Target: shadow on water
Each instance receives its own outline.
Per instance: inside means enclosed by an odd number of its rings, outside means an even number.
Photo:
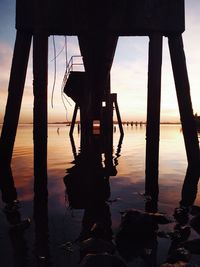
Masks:
[[[173,216],[168,216],[158,212],[158,200],[159,190],[158,180],[150,181],[146,181],[145,189],[148,194],[143,194],[146,202],[144,211],[134,209],[122,211],[120,227],[114,236],[112,229],[112,221],[109,203],[110,193],[110,188],[109,177],[117,174],[118,157],[120,156],[121,147],[123,138],[119,140],[118,149],[113,159],[111,146],[103,149],[100,141],[97,137],[91,145],[81,150],[79,154],[74,153],[75,158],[73,167],[67,170],[67,174],[64,179],[70,209],[83,209],[82,228],[80,234],[77,238],[76,241],[80,249],[80,266],[148,266],[153,267],[158,266],[158,249],[160,239],[167,239],[170,244],[166,262],[159,266],[187,266],[188,262],[192,260],[192,253],[199,253],[198,246],[200,243],[200,239],[193,240],[191,236],[191,230],[198,224],[200,216],[200,208],[193,205],[196,198],[199,175],[199,166],[189,166],[187,170],[182,190],[182,198],[180,202],[180,207],[175,208]],[[171,224],[172,231],[165,231],[159,230],[160,226]],[[75,146],[72,138],[72,143],[73,151],[75,151]],[[102,156],[105,152],[104,161]],[[198,233],[198,229],[194,230]]]
[[[120,138],[116,153],[113,158],[112,149],[113,151],[112,140],[106,140],[109,142],[103,142],[98,136],[94,136],[92,143],[88,146],[83,147],[78,155],[74,152],[74,166],[67,170],[67,174],[64,178],[64,182],[66,187],[66,193],[68,200],[70,209],[82,209],[84,210],[81,229],[80,233],[75,242],[80,246],[80,266],[112,266],[126,266],[122,259],[114,255],[116,249],[113,240],[112,222],[111,218],[110,203],[116,200],[110,200],[110,183],[109,178],[117,174],[116,166],[118,165],[118,158],[120,154],[123,137]],[[75,151],[74,143],[72,137],[71,142],[73,151]]]
[[[50,261],[49,243],[49,239],[48,212],[48,198],[47,181],[47,177],[43,177],[44,179],[39,184],[35,183],[35,188],[33,212],[34,223],[35,229],[34,228],[35,234],[35,252],[36,266],[40,267],[51,266]]]
[[[68,242],[61,246],[73,256],[73,247],[78,248],[79,253],[76,265],[69,264],[69,267],[110,266],[147,266],[151,267],[162,266],[199,266],[200,260],[194,257],[200,254],[200,207],[194,205],[198,190],[199,166],[188,166],[183,185],[180,206],[176,208],[171,216],[158,212],[158,203],[159,197],[158,190],[159,186],[154,181],[145,185],[146,192],[143,196],[145,200],[145,210],[139,210],[134,208],[121,211],[121,221],[116,233],[112,228],[112,203],[118,199],[111,200],[110,176],[116,176],[119,156],[120,158],[123,137],[120,138],[117,149],[114,154],[112,140],[102,141],[95,135],[93,141],[89,146],[82,147],[78,154],[73,138],[71,139],[72,149],[74,157],[73,166],[67,169],[67,173],[63,180],[66,188],[66,195],[68,199],[69,208],[73,210],[79,209],[83,210],[83,214],[80,232],[72,243]],[[33,208],[33,221],[30,225],[30,218],[22,219],[19,208],[20,204],[17,200],[17,195],[13,180],[11,168],[2,163],[0,167],[2,199],[6,203],[4,213],[9,225],[9,236],[12,248],[13,265],[6,264],[2,267],[19,266],[53,266],[51,260],[54,251],[50,251],[47,178],[35,177]],[[158,263],[160,242],[164,239],[169,243],[165,264]],[[31,249],[24,235],[31,226],[34,234],[34,247]],[[33,255],[30,261],[30,249]],[[41,175],[47,172],[43,170]]]
[[[5,247],[6,251],[9,247],[10,255],[4,255],[3,260],[1,256],[1,267],[7,267],[13,266],[18,267],[35,266],[40,267],[51,266],[49,259],[48,217],[48,200],[47,181],[47,177],[39,177],[35,177],[35,191],[33,203],[33,221],[29,218],[22,219],[22,216],[20,211],[21,205],[17,198],[17,193],[15,187],[11,168],[5,165],[0,165],[0,178],[1,184],[0,184],[2,195],[2,199],[5,204],[3,211],[7,220],[8,226],[8,234],[11,246]],[[32,227],[34,227],[34,246],[35,247],[31,248],[33,255],[30,256],[30,245],[31,241],[26,239],[26,232]]]

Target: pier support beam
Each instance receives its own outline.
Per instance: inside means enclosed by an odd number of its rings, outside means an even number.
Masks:
[[[103,115],[103,121],[105,122],[103,126],[102,124],[102,131],[105,135],[110,136],[114,135],[113,134],[113,101],[111,93],[110,72],[108,75],[107,82],[104,89],[104,96],[106,104],[105,109],[105,113]]]
[[[194,205],[195,200],[198,192],[198,188],[199,174],[200,165],[194,166],[192,166],[188,165],[188,166],[182,188],[180,205],[183,206],[188,207]]]
[[[114,98],[114,105],[116,112],[118,123],[121,136],[122,135],[124,135],[124,133],[122,123],[120,114],[118,105],[117,100],[117,94],[112,94]]]
[[[185,56],[183,46],[182,35],[176,36],[169,36],[169,48],[170,52],[173,71],[174,77],[179,108],[181,121],[185,144],[188,163],[191,166],[195,165],[196,167],[199,166],[200,157],[199,156],[199,146],[197,132],[193,112],[190,94],[190,87],[189,83],[187,70]]]
[[[46,32],[36,32],[33,37],[33,72],[34,106],[34,124],[33,128],[34,148],[34,165],[35,187],[35,191],[40,188],[40,181],[43,185],[45,179],[47,182],[47,92],[48,70],[48,36]]]
[[[69,135],[72,136],[73,134],[75,124],[78,110],[78,105],[76,102],[74,109],[72,120],[71,124],[70,129]]]
[[[159,152],[159,146],[160,124],[160,109],[161,87],[161,76],[162,54],[162,35],[157,33],[150,35],[149,50],[149,55],[148,78],[148,88],[147,111],[146,146],[146,174],[145,193],[151,195],[151,192],[157,192],[158,196],[158,174]]]
[[[8,96],[3,126],[1,135],[0,144],[0,160],[9,165],[11,162],[14,144],[17,130],[22,100],[26,75],[27,67],[29,56],[32,34],[25,32],[17,31],[11,70],[8,91]]]

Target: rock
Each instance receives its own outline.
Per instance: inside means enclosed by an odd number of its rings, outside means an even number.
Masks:
[[[174,220],[168,216],[167,216],[162,213],[160,213],[156,212],[156,213],[141,211],[136,209],[132,209],[130,210],[126,210],[123,212],[121,212],[122,216],[122,218],[127,219],[128,216],[132,216],[130,217],[133,218],[140,215],[140,216],[144,216],[149,217],[153,220],[154,220],[155,223],[160,224],[167,224],[173,222],[174,222]]]
[[[191,258],[191,252],[190,254],[189,250],[188,250],[183,247],[179,247],[181,248],[178,248],[172,251],[171,253],[168,257],[167,262],[170,263],[174,263],[172,264],[179,262],[184,262],[188,263]]]
[[[190,224],[193,229],[200,235],[200,214],[197,215],[191,219]]]
[[[173,234],[173,232],[159,231],[157,234],[158,237],[163,238],[170,239]]]
[[[151,235],[157,231],[158,227],[157,223],[152,216],[147,213],[144,213],[137,210],[127,210],[129,211],[125,211],[122,215],[120,227],[121,230],[127,231],[131,234],[134,234],[134,236],[138,236],[140,239],[142,235],[143,236],[146,238],[147,235]]]
[[[140,238],[138,239],[144,238],[148,238],[154,235],[158,229],[158,223],[164,223],[169,222],[163,215],[159,214],[148,213],[137,210],[131,209],[133,210],[128,210],[123,212],[122,214],[120,227],[120,231],[122,231],[131,235],[135,238]]]
[[[193,217],[194,216],[198,214],[200,214],[200,207],[195,205],[194,205],[192,206],[191,207],[190,213]]]
[[[115,248],[114,244],[110,241],[105,240],[98,238],[89,238],[80,243],[80,252],[85,255],[91,253],[95,254],[98,253],[106,253],[113,254],[115,252]]]
[[[196,254],[200,254],[200,239],[192,239],[194,240],[190,240],[182,243],[182,246],[188,250],[191,252],[189,253]]]
[[[147,266],[145,260],[140,257],[135,258],[132,262],[131,260],[131,263],[129,263],[129,267],[146,267]],[[150,264],[149,266],[151,266]]]
[[[115,267],[127,267],[126,263],[122,261],[123,260],[118,257],[113,255],[109,255],[109,254],[104,253],[102,254],[89,254],[85,256],[79,265],[79,267]]]
[[[174,232],[171,238],[173,240],[177,240],[175,241],[181,242],[186,241],[189,237],[191,232],[191,228],[188,226],[182,226],[179,224],[177,224],[174,228]]]
[[[168,224],[173,222],[175,221],[171,218],[162,214],[158,213],[150,213],[152,214],[148,214],[159,224],[163,224],[161,225],[165,224]]]
[[[129,261],[138,256],[144,255],[146,250],[154,250],[157,245],[156,239],[157,235],[158,225],[155,221],[153,217],[147,213],[136,210],[127,210],[122,215],[120,227],[115,239],[117,248],[121,256],[125,259]]]
[[[178,223],[182,225],[186,225],[187,224],[189,219],[189,214],[188,216],[189,211],[188,207],[181,206],[181,207],[175,209],[174,213],[173,215],[175,219]]]
[[[162,267],[188,267],[188,263],[179,261],[180,262],[172,263],[174,264],[169,263],[165,263],[159,266]]]

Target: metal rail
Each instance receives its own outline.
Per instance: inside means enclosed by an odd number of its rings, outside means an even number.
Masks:
[[[62,84],[62,91],[64,90],[67,80],[69,76],[70,72],[75,71],[77,68],[77,66],[81,66],[82,68],[80,69],[84,70],[84,66],[82,56],[80,55],[75,55],[71,57],[66,67],[66,69]],[[80,59],[80,61],[75,61],[78,59]]]

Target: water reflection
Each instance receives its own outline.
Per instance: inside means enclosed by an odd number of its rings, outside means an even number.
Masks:
[[[16,267],[24,266],[24,267],[28,266],[28,249],[27,242],[24,236],[24,231],[29,227],[30,223],[30,219],[21,220],[21,215],[18,209],[19,207],[16,206],[15,209],[13,207],[12,211],[4,210],[7,220],[8,221],[10,225],[9,234],[11,244],[13,252],[13,260],[15,264]],[[4,262],[1,263],[4,264]]]
[[[179,205],[188,207],[193,205],[195,201],[197,195],[198,189],[198,185],[200,173],[200,167],[199,165],[195,165],[193,166],[189,165],[187,169],[185,178],[183,183],[182,192],[182,198]]]
[[[50,261],[49,245],[48,214],[48,198],[47,181],[47,177],[41,177],[44,178],[39,177],[35,177],[35,191],[34,198],[33,215],[35,227],[35,248],[36,266],[39,267],[51,266]]]
[[[0,161],[0,188],[2,195],[2,201],[8,205],[8,208],[16,199],[17,201],[17,193],[14,182],[12,171],[10,164],[6,164],[4,161]]]
[[[100,254],[106,264],[105,254],[114,255],[120,255],[119,259],[123,260],[122,266],[131,265],[143,264],[145,266],[154,267],[158,266],[158,246],[161,238],[165,238],[169,240],[170,244],[166,261],[162,266],[177,264],[181,262],[186,265],[191,260],[193,251],[198,249],[196,244],[190,242],[191,229],[193,220],[189,221],[190,208],[193,207],[197,192],[199,175],[199,166],[188,166],[182,189],[182,197],[179,207],[175,208],[174,214],[170,217],[158,212],[159,187],[158,180],[146,180],[144,197],[145,201],[145,211],[132,209],[124,211],[122,216],[120,225],[116,234],[113,234],[112,227],[112,218],[109,204],[110,192],[110,188],[109,177],[117,174],[116,166],[118,165],[118,158],[120,155],[122,139],[119,140],[118,149],[113,159],[111,146],[103,147],[100,139],[96,138],[91,146],[84,147],[78,155],[76,151],[75,143],[71,139],[72,149],[74,152],[74,166],[67,170],[67,174],[64,179],[69,205],[72,209],[84,209],[82,221],[82,227],[79,235],[76,240],[79,244],[81,253],[80,260],[80,266],[90,266],[92,261],[94,266],[100,266],[101,259]],[[166,228],[173,229],[170,231],[162,231],[162,225],[172,225]],[[94,254],[92,258],[86,255],[90,253]],[[110,258],[106,260],[110,262],[115,260]],[[105,151],[104,160],[102,156]]]
[[[123,137],[120,138],[117,150],[114,158],[112,154],[113,149],[112,144],[112,140],[103,140],[98,136],[94,136],[93,142],[88,146],[83,147],[78,155],[74,151],[74,166],[68,169],[67,170],[67,174],[64,178],[64,182],[66,187],[66,192],[70,208],[73,209],[84,209],[84,212],[82,220],[82,225],[80,233],[75,241],[80,242],[80,261],[89,253],[106,253],[113,254],[115,250],[113,242],[113,236],[111,216],[109,203],[113,201],[110,200],[110,184],[109,180],[110,176],[115,176],[117,173],[116,167],[118,163],[118,158],[120,154]],[[71,138],[72,150],[76,151],[73,140]]]
[[[86,260],[87,254],[91,253],[96,255],[97,259],[92,259],[94,266],[99,266],[100,256],[105,257],[105,253],[112,255],[117,251],[122,258],[109,258],[109,262],[124,259],[123,266],[126,266],[126,262],[134,261],[139,258],[151,266],[157,266],[157,238],[156,231],[158,228],[158,224],[149,214],[157,211],[158,192],[153,189],[150,193],[149,199],[146,203],[146,213],[128,211],[125,218],[123,216],[119,231],[116,236],[113,235],[111,213],[109,204],[110,202],[110,188],[109,177],[117,174],[116,166],[118,165],[118,159],[120,155],[123,137],[119,139],[118,147],[114,158],[112,154],[113,150],[112,145],[108,146],[113,142],[104,142],[103,147],[101,138],[95,137],[92,144],[81,149],[79,154],[74,153],[74,166],[67,170],[67,174],[64,178],[64,182],[66,186],[66,192],[70,207],[73,209],[84,209],[81,231],[75,242],[79,242],[81,255],[80,256],[80,261],[86,262],[85,265],[81,263],[81,266],[89,266],[90,258]],[[72,141],[72,150],[76,151],[73,139]],[[155,184],[146,186],[152,189]],[[115,247],[114,242],[117,246]]]
[[[24,236],[24,232],[30,225],[30,218],[24,219],[21,218],[21,214],[19,210],[21,205],[17,199],[17,194],[12,174],[11,167],[4,164],[3,167],[1,163],[0,172],[0,179],[1,183],[0,187],[2,194],[2,199],[5,204],[3,211],[7,220],[9,227],[8,233],[11,245],[13,252],[13,260],[16,267],[23,266],[28,266],[28,254],[27,243]],[[6,264],[3,258],[0,264]]]
[[[162,144],[163,152],[168,157],[162,160],[163,164],[169,164],[168,171],[171,167],[171,172],[164,172],[166,179],[163,179],[163,169],[161,165],[160,179],[157,184],[151,181],[144,183],[140,177],[144,177],[140,170],[136,176],[136,170],[142,167],[141,160],[141,140],[143,140],[143,130],[129,127],[129,131],[125,136],[125,140],[117,140],[118,146],[113,152],[112,140],[106,142],[95,137],[92,144],[78,151],[75,145],[78,139],[71,141],[74,159],[72,167],[70,164],[72,157],[70,147],[65,148],[63,144],[67,134],[62,127],[57,135],[57,127],[52,127],[50,134],[50,155],[51,159],[49,169],[49,196],[47,189],[47,177],[43,177],[44,170],[35,180],[35,192],[34,196],[30,184],[34,183],[31,178],[23,180],[21,170],[17,169],[18,155],[13,159],[14,172],[19,178],[15,180],[17,186],[14,185],[11,168],[3,164],[1,170],[1,189],[4,202],[17,199],[16,188],[22,202],[22,209],[16,208],[13,213],[2,213],[7,221],[9,244],[5,246],[11,252],[13,264],[6,263],[4,267],[17,266],[58,266],[66,266],[66,251],[60,250],[60,245],[66,242],[68,250],[72,248],[68,241],[75,242],[80,255],[79,262],[84,266],[92,262],[93,266],[106,266],[105,262],[116,262],[121,259],[120,266],[134,265],[157,266],[167,266],[180,262],[194,266],[199,264],[200,244],[200,207],[194,205],[197,198],[199,175],[199,166],[188,166],[183,185],[181,180],[184,175],[182,153],[180,149],[176,149],[176,154],[171,154],[168,147],[172,136],[176,137],[175,144],[179,138],[179,133],[176,127],[165,129],[163,136],[167,144]],[[63,190],[66,190],[69,207],[75,210],[82,210],[80,225],[74,224],[73,219],[69,216],[65,219],[72,222],[63,225],[61,221],[65,215]],[[23,214],[30,216],[33,210],[33,219],[31,223],[23,218]],[[145,188],[142,201],[134,192],[141,191]],[[23,167],[27,177],[33,177],[28,172],[27,163]],[[63,183],[62,179],[66,165],[68,169]],[[72,260],[69,266],[74,267],[79,265]],[[92,259],[84,256],[89,253],[93,253]],[[30,159],[26,154],[24,160],[30,163]],[[171,215],[159,213],[163,210]],[[120,222],[119,211],[123,211]],[[0,244],[4,243],[0,233]],[[128,230],[124,230],[124,220]],[[123,153],[121,153],[122,141],[123,141]],[[125,172],[120,170],[123,164]],[[52,216],[55,221],[52,228]],[[71,251],[71,258],[76,254]],[[2,228],[5,236],[7,230]],[[158,196],[158,186],[161,192]],[[120,196],[120,201],[114,196]],[[26,212],[23,206],[28,206]],[[51,141],[52,132],[55,133]],[[139,145],[134,147],[134,142]],[[68,235],[71,229],[73,233]]]
[[[46,172],[43,168],[38,173],[39,177],[35,177],[34,192],[35,192],[34,196],[33,207],[34,207],[33,214],[33,221],[29,218],[23,219],[21,213],[22,204],[20,202],[17,198],[17,192],[15,186],[11,168],[9,165],[5,164],[4,165],[0,164],[0,187],[2,195],[2,200],[5,204],[3,211],[6,217],[8,224],[8,233],[13,253],[13,258],[11,258],[15,267],[38,266],[36,267],[45,266],[52,266],[49,264],[48,231],[48,207],[47,176],[43,178],[43,173]],[[35,259],[30,264],[29,253],[29,241],[25,237],[28,230],[33,223],[34,225],[34,241],[35,239],[34,257]],[[6,267],[10,267],[9,263],[9,259],[5,260],[3,258],[2,264]]]

